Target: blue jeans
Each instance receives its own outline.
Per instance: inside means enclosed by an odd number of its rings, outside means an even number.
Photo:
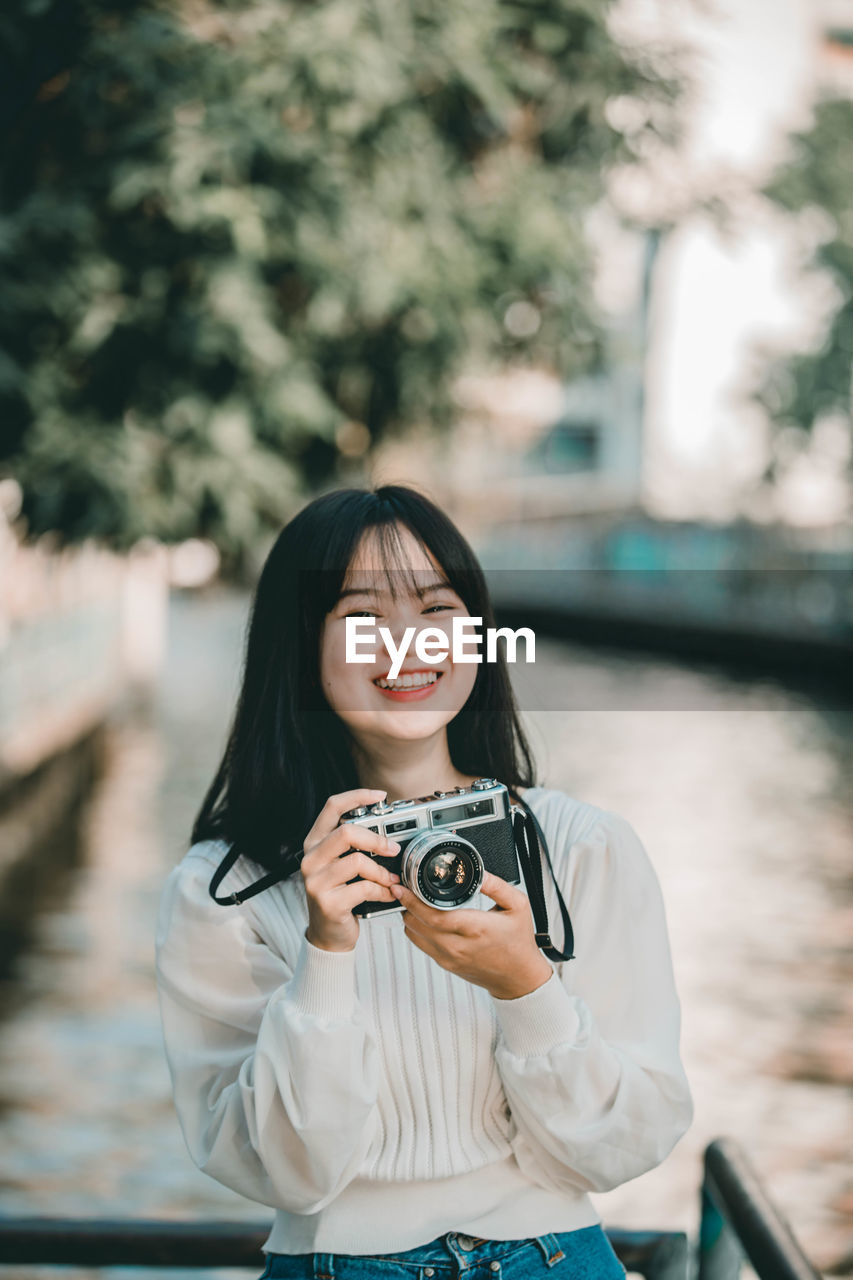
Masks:
[[[568,1232],[520,1240],[503,1241],[474,1239],[456,1232],[447,1233],[424,1245],[405,1251],[384,1255],[309,1254],[293,1255],[269,1253],[265,1270],[259,1280],[458,1280],[545,1280],[624,1280],[626,1273],[600,1224]]]

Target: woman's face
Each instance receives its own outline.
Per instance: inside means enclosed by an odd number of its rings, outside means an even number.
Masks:
[[[478,665],[452,662],[452,618],[470,616],[460,597],[446,584],[443,569],[404,525],[397,528],[402,551],[401,570],[390,569],[396,597],[392,598],[386,565],[376,539],[367,534],[362,540],[342,584],[342,596],[326,616],[320,638],[320,680],[328,704],[358,740],[383,739],[410,741],[428,738],[448,724],[463,707],[475,683]],[[414,644],[418,632],[428,627],[446,632],[448,657],[427,664],[416,656]],[[374,620],[375,631],[363,628],[359,652],[374,654],[370,662],[347,663],[345,659],[346,617]],[[388,675],[393,662],[378,630],[380,626],[389,629],[397,649],[407,628],[416,628],[395,682]],[[469,642],[469,652],[477,652]]]

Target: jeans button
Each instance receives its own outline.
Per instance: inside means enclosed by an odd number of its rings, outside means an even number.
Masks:
[[[424,1270],[424,1277],[434,1277],[434,1269],[431,1267],[426,1267]]]
[[[500,1272],[500,1264],[497,1260],[493,1260],[490,1264],[490,1270],[493,1272]]]
[[[473,1238],[467,1235],[460,1234],[457,1238],[459,1246],[463,1251],[467,1251],[473,1248]]]

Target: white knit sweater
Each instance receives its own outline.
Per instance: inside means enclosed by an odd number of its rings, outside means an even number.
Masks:
[[[327,953],[307,943],[305,890],[299,874],[237,906],[214,904],[207,886],[228,845],[213,840],[194,845],[164,883],[157,929],[156,962],[162,1026],[177,1112],[190,1155],[201,1171],[277,1213],[264,1250],[282,1253],[333,1252],[364,1254],[406,1250],[451,1229],[484,1238],[512,1239],[575,1229],[601,1221],[587,1193],[608,1190],[659,1164],[689,1127],[694,1109],[679,1053],[680,1017],[660,886],[643,844],[625,818],[539,786],[524,793],[544,830],[575,930],[575,959],[556,966],[551,978],[533,993],[506,1002],[444,970],[407,940],[399,911],[362,922],[357,946],[349,953]],[[240,858],[218,893],[248,886],[263,871]],[[548,918],[560,928],[552,890]]]

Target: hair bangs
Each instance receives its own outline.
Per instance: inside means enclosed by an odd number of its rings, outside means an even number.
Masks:
[[[338,598],[344,591],[362,588],[382,594],[386,593],[394,603],[402,596],[417,596],[428,585],[452,586],[451,581],[422,534],[389,510],[387,518],[373,522],[366,527],[353,550],[353,554],[339,585]],[[421,567],[411,563],[411,552],[404,543],[403,529],[407,530],[416,541],[427,562]],[[354,565],[362,554],[374,567],[362,567],[357,572]]]

